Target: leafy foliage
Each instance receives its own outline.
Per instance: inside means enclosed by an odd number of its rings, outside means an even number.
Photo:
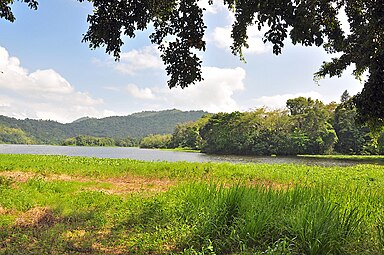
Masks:
[[[321,101],[300,97],[295,99],[291,99],[287,101],[287,107],[290,109],[291,115],[295,123],[295,131],[302,134],[308,138],[305,145],[306,151],[310,151],[310,154],[317,154],[330,153],[337,138],[336,134],[330,122],[330,114],[325,106]]]
[[[233,154],[271,155],[322,154],[331,152],[337,139],[336,134],[332,126],[328,121],[328,113],[325,107],[321,102],[303,98],[288,100],[289,105],[296,109],[290,115],[285,111],[278,110],[272,111],[267,111],[264,109],[259,109],[252,112],[244,113],[235,112],[230,114],[224,113],[214,114],[200,132],[204,141],[202,150],[209,153]],[[300,105],[300,102],[305,102],[305,105]]]
[[[83,41],[89,43],[90,48],[97,48],[105,46],[107,53],[114,55],[116,59],[119,59],[123,41],[121,37],[122,34],[131,38],[135,37],[135,31],[146,29],[151,22],[155,30],[150,36],[151,42],[157,44],[162,52],[161,56],[166,66],[167,73],[170,77],[168,84],[171,88],[176,86],[185,87],[192,83],[202,80],[201,73],[201,61],[191,49],[205,50],[205,43],[203,39],[205,28],[202,9],[197,5],[197,1],[115,1],[92,1],[94,8],[93,14],[88,16],[89,28],[87,32],[84,36]],[[168,36],[175,36],[175,40],[166,45],[165,41]]]
[[[16,18],[15,17],[12,12],[10,5],[14,3],[16,1],[14,0],[3,0],[1,1],[0,2],[0,18],[3,18],[12,22],[14,22]],[[28,7],[36,10],[38,6],[38,1],[34,0],[17,0],[25,3],[28,4]]]
[[[331,103],[326,105],[322,101],[309,98],[300,97],[287,100],[287,110],[279,110],[269,111],[263,108],[247,112],[218,113],[204,116],[196,122],[189,122],[177,125],[172,135],[171,142],[166,146],[174,148],[180,147],[182,148],[199,150],[206,153],[217,154],[266,155],[330,154],[334,153],[351,154],[383,154],[384,134],[383,130],[378,129],[372,130],[366,125],[356,122],[357,110],[346,90],[341,97],[342,104]],[[146,147],[157,148],[157,143],[146,143]],[[153,140],[154,136],[148,137],[148,141]]]
[[[301,44],[305,46],[323,46],[328,53],[339,53],[339,57],[335,57],[329,62],[324,62],[319,71],[315,74],[315,78],[322,78],[326,76],[340,76],[349,65],[355,65],[354,75],[360,77],[365,71],[369,71],[369,79],[365,84],[363,90],[354,100],[360,120],[382,126],[384,113],[384,82],[384,21],[383,17],[384,7],[381,0],[304,0],[300,1],[284,0],[275,1],[255,0],[223,0],[224,4],[234,13],[235,19],[232,28],[233,45],[231,46],[232,52],[243,58],[242,49],[249,47],[248,42],[247,27],[254,25],[260,30],[265,26],[264,42],[270,42],[273,46],[273,54],[281,54],[285,39],[290,38],[293,44]],[[116,0],[109,1],[94,0],[88,0],[94,5],[94,11],[88,18],[89,28],[82,41],[89,43],[90,48],[105,47],[106,52],[114,55],[118,60],[123,44],[122,36],[135,37],[136,31],[145,30],[151,24],[155,30],[150,36],[152,43],[157,44],[162,53],[161,57],[166,66],[167,73],[170,77],[168,84],[170,88],[178,86],[183,88],[203,79],[201,72],[201,60],[194,51],[199,50],[204,52],[206,44],[204,37],[206,27],[203,18],[203,10],[198,4],[198,0],[122,1]],[[10,6],[15,0],[7,0],[0,3],[0,18],[15,21]],[[340,20],[339,15],[342,10],[347,14],[350,31],[343,31]],[[37,9],[37,0],[21,0],[32,8]],[[209,4],[213,4],[213,0],[209,0]]]
[[[231,154],[241,154],[246,152],[247,147],[248,143],[245,141],[247,133],[248,128],[244,123],[240,123],[240,119],[243,114],[239,112],[234,112],[230,113],[222,113],[214,114],[202,128],[200,132],[202,139],[203,137],[204,143],[202,150],[204,152],[210,153]],[[241,128],[244,132],[239,132]]]
[[[63,144],[64,145],[69,146],[67,145],[80,146],[113,146],[115,145],[115,141],[111,138],[101,138],[97,137],[85,136],[81,135],[73,138],[69,138],[64,141]]]
[[[203,140],[202,139],[199,130],[206,124],[209,119],[209,115],[206,115],[194,122],[188,122],[180,124],[177,125],[172,135],[172,139],[171,143],[172,147],[176,148],[178,147],[182,148],[186,148],[194,150],[198,150],[201,149]]]
[[[161,135],[157,134],[158,135],[151,135],[143,138],[140,143],[140,148],[162,148],[162,149],[171,147],[171,143],[172,135],[170,134]]]
[[[384,133],[383,131],[380,135],[380,136],[378,140],[378,150],[379,154],[384,155]]]
[[[344,93],[342,96],[342,103],[336,108],[335,112],[334,127],[336,132],[339,139],[337,144],[335,146],[335,150],[341,153],[346,154],[362,154],[374,152],[375,151],[370,150],[370,141],[371,141],[369,128],[365,125],[359,124],[356,120],[357,114],[356,109],[353,105],[351,101],[352,99],[348,97],[343,98]]]

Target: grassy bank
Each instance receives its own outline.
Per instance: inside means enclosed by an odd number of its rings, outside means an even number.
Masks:
[[[148,162],[120,159],[104,159],[58,156],[0,155],[0,254],[384,254],[384,166],[370,165],[360,165],[349,167],[322,167],[291,165],[237,165],[222,163]]]
[[[197,153],[201,153],[201,151],[200,150],[187,148],[178,147],[176,148],[169,148],[161,149],[159,150],[172,151],[184,152]]]
[[[337,155],[299,155],[299,157],[309,158],[320,159],[331,159],[342,160],[346,161],[346,160],[362,162],[383,164],[384,162],[384,155],[339,155],[335,154]]]

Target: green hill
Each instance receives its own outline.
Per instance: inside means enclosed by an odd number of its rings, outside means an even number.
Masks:
[[[30,119],[20,120],[4,116],[0,116],[0,125],[10,128],[20,129],[29,137],[37,143],[46,144],[59,144],[68,138],[82,135],[100,137],[109,137],[117,140],[128,137],[136,138],[140,139],[151,134],[171,134],[177,124],[196,120],[206,113],[202,111],[182,111],[174,109],[173,110],[157,111],[147,111],[125,116],[116,116],[99,119],[85,117],[68,124],[63,124],[55,121],[43,120],[36,120]]]
[[[11,144],[32,144],[34,143],[33,139],[32,139],[26,135],[24,131],[18,128],[13,128],[2,126],[0,124],[0,143]]]

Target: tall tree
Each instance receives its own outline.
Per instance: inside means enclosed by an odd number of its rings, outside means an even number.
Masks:
[[[335,109],[334,127],[339,141],[335,145],[335,150],[340,153],[347,154],[352,154],[371,153],[369,146],[371,141],[370,136],[370,132],[369,128],[365,125],[360,124],[356,122],[356,117],[357,113],[355,108],[350,98],[345,97],[345,91],[341,98],[341,104]]]
[[[202,149],[203,152],[211,153],[224,154],[247,154],[248,148],[248,144],[247,138],[248,130],[246,125],[239,125],[245,113],[235,112],[230,113],[218,113],[211,116],[207,122],[200,130],[200,135],[204,141]]]
[[[223,0],[224,4],[236,15],[232,28],[233,43],[231,47],[233,53],[243,58],[242,49],[248,47],[247,27],[255,25],[261,30],[265,26],[264,42],[272,42],[274,54],[281,54],[285,40],[289,37],[293,44],[301,44],[307,46],[323,46],[328,53],[339,53],[338,57],[333,58],[330,62],[324,62],[319,71],[315,75],[318,79],[327,76],[340,76],[349,65],[355,65],[354,75],[360,77],[365,71],[369,71],[369,77],[362,91],[354,99],[361,120],[378,124],[384,124],[384,20],[383,16],[384,6],[381,0],[281,0],[277,1],[255,0]],[[198,0],[88,0],[94,7],[94,12],[88,17],[89,29],[85,34],[83,41],[88,43],[91,48],[105,47],[107,53],[113,54],[118,60],[123,43],[122,36],[134,37],[136,31],[146,29],[150,23],[154,26],[154,31],[150,36],[152,43],[157,44],[162,53],[161,57],[166,65],[166,70],[170,78],[168,82],[169,87],[179,86],[183,88],[198,81],[202,81],[201,68],[201,61],[194,51],[197,50],[204,51],[206,44],[204,39],[205,27],[203,16],[203,10],[198,4]],[[15,0],[2,0],[0,4],[0,17],[13,21],[14,17],[11,11],[10,6]],[[345,10],[348,20],[350,31],[343,31],[339,17],[341,10]],[[32,8],[36,8],[38,3],[34,0],[19,0],[26,3]],[[169,38],[175,38],[166,44]],[[211,5],[214,0],[208,0]]]
[[[342,104],[347,102],[351,97],[346,89],[341,96],[340,101]]]
[[[197,150],[197,149],[201,149],[202,145],[202,139],[199,132],[202,127],[207,123],[210,117],[209,115],[204,115],[203,117],[193,123],[192,121],[179,124],[176,126],[172,135],[172,142],[171,140],[172,147],[177,148],[177,147],[186,148]]]
[[[287,100],[287,107],[290,111],[295,126],[293,133],[294,143],[300,145],[299,147],[303,149],[305,153],[312,154],[322,154],[331,152],[335,143],[337,140],[336,134],[330,122],[330,112],[325,104],[318,100],[314,100],[310,98],[299,97],[297,98]],[[298,151],[298,153],[303,153],[303,151]]]
[[[378,140],[378,152],[380,155],[384,155],[384,131],[382,131]]]
[[[209,153],[226,154],[257,155],[292,155],[300,152],[304,153],[304,149],[301,147],[298,148],[291,138],[290,132],[293,128],[287,111],[278,110],[272,111],[267,111],[263,108],[252,111],[241,113],[237,112],[229,113],[222,113],[214,114],[200,130],[200,133],[203,140],[203,144],[202,151]]]

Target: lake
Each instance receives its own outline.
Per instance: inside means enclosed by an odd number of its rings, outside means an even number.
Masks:
[[[219,162],[242,163],[280,164],[288,164],[292,163],[297,164],[328,166],[348,166],[357,164],[360,162],[348,160],[326,159],[320,159],[297,157],[280,157],[252,156],[217,155],[209,155],[201,153],[186,152],[162,150],[118,147],[84,147],[62,146],[40,145],[16,145],[0,144],[0,154],[28,154],[51,155],[83,156],[87,157],[108,158],[127,158],[148,161],[169,161],[173,162],[177,161],[198,162]]]

